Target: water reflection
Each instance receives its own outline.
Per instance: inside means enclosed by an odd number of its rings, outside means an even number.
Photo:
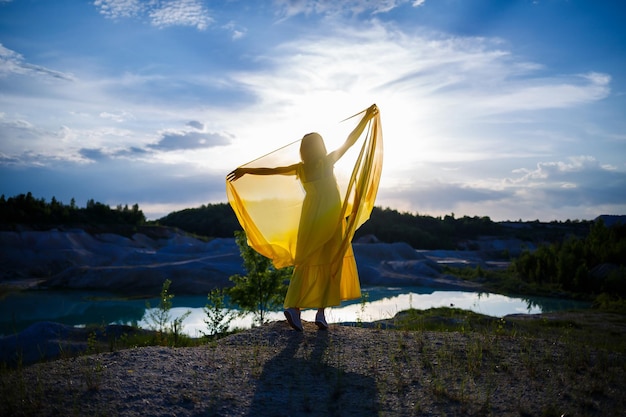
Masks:
[[[120,298],[107,293],[100,293],[77,291],[27,291],[23,292],[10,293],[0,301],[0,335],[13,334],[20,331],[34,323],[44,321],[56,322],[76,326],[91,324],[105,324],[114,323],[137,324],[143,319],[146,309],[145,300],[129,300]]]
[[[517,298],[497,294],[454,291],[441,291],[430,288],[419,287],[411,288],[394,288],[375,287],[362,290],[367,294],[368,302],[357,301],[345,302],[339,307],[327,309],[326,315],[329,323],[354,322],[368,322],[391,318],[399,312],[410,308],[423,309],[434,307],[453,307],[468,310],[495,317],[501,317],[511,314],[530,314],[588,307],[588,303],[576,301],[538,297]],[[178,317],[187,311],[191,311],[190,315],[184,322],[186,332],[193,336],[199,336],[208,330],[204,321],[206,317],[202,309],[186,308],[176,308],[171,311]],[[247,315],[232,322],[230,327],[249,328],[252,324],[253,320],[251,315]],[[302,319],[306,321],[314,321],[315,310],[307,310],[302,312]],[[285,320],[282,311],[268,313],[269,320]]]
[[[366,322],[390,318],[398,312],[411,308],[426,309],[433,307],[452,306],[496,317],[520,313],[529,314],[587,307],[586,303],[568,300],[534,297],[521,298],[509,297],[497,294],[454,291],[442,291],[424,287],[398,288],[373,287],[363,289],[368,301],[364,302],[358,300],[344,303],[341,307],[327,309],[327,318],[330,323],[362,321]],[[7,335],[21,331],[33,323],[41,321],[52,321],[77,326],[89,324],[130,324],[148,327],[145,300],[128,300],[104,293],[82,292],[42,292],[24,292],[10,294],[0,301],[0,335]],[[192,336],[201,336],[203,331],[207,333],[206,315],[203,309],[207,301],[206,297],[198,296],[176,296],[173,300],[172,318],[179,317],[187,311],[192,311],[183,323],[185,332]],[[252,316],[248,315],[233,321],[231,327],[248,328],[252,325]],[[315,310],[303,311],[303,320],[314,321]],[[283,320],[284,316],[281,311],[269,313],[269,320]],[[152,306],[158,305],[158,298],[148,300]]]

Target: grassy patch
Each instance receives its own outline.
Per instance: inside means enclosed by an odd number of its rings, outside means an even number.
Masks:
[[[391,321],[395,333],[412,335],[420,340],[412,352],[419,367],[411,366],[411,373],[421,375],[417,379],[427,386],[436,407],[465,414],[488,415],[494,413],[498,399],[511,385],[525,386],[538,393],[531,398],[520,398],[516,407],[520,415],[575,415],[582,410],[584,415],[602,415],[601,410],[618,410],[621,399],[614,392],[624,386],[621,380],[626,370],[626,316],[594,310],[571,311],[536,315],[518,315],[496,318],[453,308],[433,308],[425,310],[409,310],[398,313]],[[399,355],[389,354],[391,361],[398,361]],[[421,398],[418,403],[424,405],[430,400]]]
[[[468,331],[492,327],[499,319],[470,311],[454,308],[439,307],[425,310],[412,309],[400,312],[391,320],[394,327],[402,330],[437,331]]]
[[[523,338],[534,338],[564,342],[575,345],[582,345],[626,353],[626,315],[594,310],[585,310],[543,314],[539,315],[516,315],[499,318],[484,315],[470,311],[456,308],[439,307],[423,310],[411,309],[398,313],[393,319],[385,320],[386,324],[393,324],[392,328],[405,331],[471,332],[483,334]]]

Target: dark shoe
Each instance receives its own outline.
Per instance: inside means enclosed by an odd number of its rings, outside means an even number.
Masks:
[[[321,314],[317,313],[315,319],[315,323],[319,330],[327,330],[328,328],[329,327],[327,322],[323,313]]]
[[[303,330],[302,324],[300,319],[300,315],[298,311],[292,308],[287,308],[289,309],[284,310],[284,314],[289,324],[294,330],[302,332]]]

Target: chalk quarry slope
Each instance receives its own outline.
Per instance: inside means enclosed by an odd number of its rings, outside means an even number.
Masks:
[[[131,295],[157,294],[166,278],[172,281],[171,290],[177,294],[206,294],[213,288],[230,286],[229,276],[245,273],[239,251],[234,239],[218,238],[206,241],[173,229],[164,229],[156,236],[140,233],[127,236],[110,233],[89,233],[83,229],[61,230],[56,229],[45,231],[0,231],[0,284],[22,288],[70,289],[111,291]],[[496,251],[518,252],[527,243],[517,240],[483,239],[478,245],[479,249],[472,251],[418,251],[403,243],[382,243],[371,237],[367,243],[356,241],[353,245],[362,285],[425,286],[450,289],[476,289],[475,284],[468,283],[443,273],[442,265],[500,267],[504,264],[489,258]]]

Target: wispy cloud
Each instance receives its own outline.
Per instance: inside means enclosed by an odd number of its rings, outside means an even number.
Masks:
[[[539,163],[534,170],[516,170],[521,176],[510,180],[510,188],[516,190],[515,198],[510,203],[516,202],[527,207],[536,207],[536,218],[545,218],[548,213],[553,213],[553,218],[558,218],[560,213],[566,212],[575,208],[579,211],[586,208],[592,217],[601,213],[597,210],[603,207],[607,210],[606,214],[614,214],[616,209],[626,207],[626,172],[602,165],[593,157],[588,156],[573,157],[566,161],[559,161]]]
[[[247,29],[233,21],[231,21],[226,24],[222,26],[222,28],[228,30],[231,34],[231,36],[233,40],[237,40],[241,39],[245,37],[247,33]]]
[[[117,122],[121,122],[119,123],[136,118],[130,113],[125,111],[115,112],[109,112],[105,111],[100,113],[100,117],[104,119],[108,119]]]
[[[140,14],[146,6],[145,3],[140,0],[95,0],[94,5],[99,9],[100,13],[106,17],[114,19],[134,17]]]
[[[232,140],[223,134],[215,133],[207,133],[195,131],[189,131],[187,132],[167,132],[163,133],[160,140],[155,145],[149,145],[149,148],[168,151],[198,149],[229,145]]]
[[[5,77],[12,74],[33,76],[56,79],[67,81],[73,81],[75,77],[71,74],[65,73],[57,71],[41,66],[28,63],[21,54],[7,48],[0,44],[0,77]]]
[[[172,26],[185,26],[194,27],[199,30],[204,30],[214,21],[208,11],[201,1],[197,0],[157,0],[148,2],[137,0],[97,0],[93,3],[105,17],[113,19],[148,17],[152,25],[161,28]]]
[[[497,88],[498,94],[483,94],[484,99],[478,104],[486,111],[490,113],[501,113],[522,110],[531,110],[565,108],[589,102],[601,100],[607,97],[610,92],[610,76],[606,74],[590,73],[591,74],[576,75],[567,77],[535,78],[531,76],[525,79],[511,80],[498,83],[493,87]]]
[[[474,37],[464,38],[424,32],[409,33],[400,31],[374,20],[364,28],[327,27],[324,36],[312,36],[284,43],[276,47],[272,54],[263,57],[263,65],[259,70],[241,72],[230,75],[235,84],[243,87],[259,100],[259,106],[272,109],[275,114],[282,111],[322,114],[328,118],[373,102],[383,105],[387,116],[395,118],[391,128],[402,125],[404,137],[411,131],[424,133],[435,127],[446,130],[454,127],[446,121],[453,115],[456,127],[498,114],[549,109],[562,109],[601,100],[610,94],[610,75],[597,73],[546,76],[542,65],[517,57],[498,40]]]
[[[311,14],[332,15],[350,14],[355,15],[366,13],[370,14],[385,13],[390,11],[401,5],[408,3],[411,0],[385,0],[381,1],[361,0],[345,0],[339,1],[317,0],[275,0],[274,2],[278,9],[279,16],[286,18],[292,17],[301,14],[307,15]],[[413,1],[413,6],[420,6],[425,0]]]
[[[567,161],[544,162],[538,163],[535,169],[518,169],[513,171],[521,177],[509,179],[510,183],[516,186],[529,186],[535,189],[546,189],[561,193],[576,194],[583,190],[585,195],[593,195],[597,193],[588,193],[593,190],[603,190],[601,197],[607,201],[594,201],[589,203],[602,203],[608,201],[626,203],[626,196],[623,192],[626,188],[626,172],[621,171],[614,167],[603,165],[594,157],[590,156],[570,157]],[[608,186],[613,192],[606,192]]]
[[[177,26],[189,26],[197,28],[199,30],[205,30],[213,20],[209,15],[207,10],[198,0],[179,0],[175,1],[161,2],[160,6],[149,11],[148,13],[154,26],[160,27]]]

